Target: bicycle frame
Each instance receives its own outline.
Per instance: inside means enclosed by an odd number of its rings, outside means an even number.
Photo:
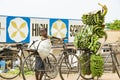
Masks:
[[[116,53],[115,52],[112,48],[113,45],[111,44],[109,44],[110,49],[110,53],[105,59],[104,63],[106,64],[108,60],[109,57],[113,58],[112,59],[112,63],[115,65],[113,65],[115,70],[115,71],[113,71],[114,73],[116,71],[117,72],[120,79],[120,75],[119,70],[118,72],[116,67],[119,66],[120,66],[120,64],[118,60],[117,59]],[[117,63],[117,66],[116,65]]]
[[[61,48],[62,48],[64,49],[60,51],[63,51],[59,54],[61,54],[58,60],[57,59],[57,64],[54,66],[57,66],[61,61],[64,56],[68,57],[67,56],[67,52],[68,53],[67,49],[67,45],[64,43],[64,39],[62,39],[62,43],[60,44],[63,44]],[[54,47],[53,46],[53,48],[54,48]]]

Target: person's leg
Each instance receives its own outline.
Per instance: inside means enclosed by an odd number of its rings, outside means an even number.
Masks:
[[[36,57],[35,70],[35,74],[36,80],[42,80],[42,79],[44,75],[44,63],[40,57]],[[41,72],[41,70],[42,70],[42,71]]]
[[[44,72],[42,70],[40,73],[39,80],[42,80],[43,76],[44,76]]]
[[[39,74],[36,70],[35,73],[36,80],[39,80]]]
[[[40,74],[39,70],[40,62],[39,57],[36,57],[35,64],[35,74],[36,80],[39,80],[39,76]]]
[[[40,64],[41,62],[40,69],[41,70],[43,71],[40,71],[40,75],[39,80],[42,80],[43,77],[45,72],[45,68],[43,60],[40,58]]]

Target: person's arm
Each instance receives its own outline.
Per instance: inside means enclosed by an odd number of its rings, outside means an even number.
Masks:
[[[52,45],[61,43],[63,40],[64,39],[53,36],[49,36],[51,41]]]
[[[55,39],[60,39],[54,36],[50,36],[50,38]]]
[[[50,36],[50,40],[51,39],[63,40],[63,38],[59,38],[54,36]]]

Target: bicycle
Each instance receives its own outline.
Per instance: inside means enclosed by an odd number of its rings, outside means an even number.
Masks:
[[[4,79],[11,79],[16,78],[19,74],[20,76],[21,70],[22,61],[21,58],[18,54],[19,51],[17,50],[13,50],[9,47],[4,47],[0,52],[0,61],[4,61],[5,62],[1,64],[0,71],[0,77]]]
[[[64,38],[62,41],[63,46],[62,47],[63,49],[58,60],[56,58],[53,54],[50,53],[50,54],[46,59],[44,62],[45,66],[45,75],[50,79],[52,79],[56,77],[58,73],[58,69],[59,71],[59,73],[62,80],[68,80],[72,77],[70,76],[74,77],[74,80],[78,80],[80,76],[80,70],[79,66],[80,68],[79,60],[76,54],[73,54],[76,52],[72,52],[76,50],[70,49],[67,48],[65,43],[64,42]],[[31,62],[29,63],[34,64],[35,56],[38,56],[36,50],[32,50],[33,54],[30,54],[25,60],[22,67],[23,72],[22,70],[24,76],[24,80],[26,80],[26,78],[24,74],[26,74],[26,72],[28,72],[32,71],[34,74],[34,68],[27,70],[26,67],[25,62]],[[64,70],[64,74],[63,72]],[[68,77],[65,77],[66,76]]]
[[[80,78],[79,79],[80,75],[80,61],[77,55],[76,54],[76,50],[72,48],[68,48],[67,43],[64,43],[64,39],[63,38],[61,43],[63,44],[62,47],[63,49],[60,55],[60,59],[59,57],[57,65],[58,64],[59,64],[58,68],[59,66],[59,74],[62,80],[68,80],[72,78],[74,80],[79,80]]]
[[[90,65],[91,61],[91,56],[94,55],[95,52],[94,51],[87,48],[78,48],[77,51],[77,55],[79,56],[80,64],[80,75],[82,79],[89,80],[93,80],[94,78],[92,74],[91,73],[91,63]],[[99,47],[97,51],[97,54],[101,48],[101,47],[104,45],[99,42],[97,42],[97,45],[99,45]]]
[[[33,74],[34,76],[35,72],[34,74],[35,68],[35,61],[36,57],[40,57],[39,54],[36,49],[28,49],[33,45],[35,45],[33,44],[37,41],[33,41],[33,42],[29,47],[29,48],[25,50],[29,52],[32,53],[28,55],[25,59],[22,66],[22,71],[23,79],[26,80],[26,76],[25,75],[29,74]],[[54,55],[50,53],[49,55],[45,60],[44,62],[43,60],[45,67],[45,71],[44,71],[47,77],[52,78],[56,77],[53,75],[52,74],[55,74],[57,72],[55,68],[53,69],[51,68],[55,67],[52,65],[55,64],[57,60],[55,56]],[[51,74],[50,74],[47,73],[51,72]],[[39,70],[42,71],[44,70]],[[29,64],[26,64],[27,63]]]
[[[109,56],[110,57],[112,58],[112,62],[114,66],[115,71],[116,71],[119,78],[120,78],[120,59],[116,56],[120,55],[119,52],[116,52],[120,50],[119,49],[120,45],[116,43],[111,43],[106,45],[110,46],[109,47],[110,53],[105,59],[105,62],[104,63],[106,64],[108,60]]]
[[[27,55],[29,54],[31,53],[27,52],[28,54],[24,53],[24,52],[26,49],[27,45],[26,44],[28,43],[15,43],[17,44],[13,44],[6,46],[8,47],[3,47],[3,48],[0,52],[0,57],[2,61],[3,59],[6,63],[3,65],[1,65],[5,67],[5,70],[1,71],[0,77],[4,78],[5,79],[11,79],[15,78],[19,75],[21,74],[21,70],[22,64]],[[19,66],[17,65],[16,67],[16,63],[14,62],[19,61]],[[11,73],[15,73],[11,75],[12,76],[8,75]],[[7,71],[7,69],[9,65],[9,69]],[[15,70],[13,70],[13,69],[17,69],[17,71]],[[17,49],[12,49],[12,48],[16,48]],[[26,65],[29,65],[27,62]],[[14,68],[13,67],[14,65]]]

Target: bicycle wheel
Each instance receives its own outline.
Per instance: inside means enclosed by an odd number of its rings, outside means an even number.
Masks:
[[[60,76],[62,80],[71,80],[69,79],[75,80],[79,80],[80,74],[80,64],[78,63],[80,63],[78,58],[75,54],[71,53],[65,55],[64,56],[61,61],[60,63],[59,72]]]
[[[113,53],[112,56],[113,63],[115,66],[115,68],[119,78],[120,78],[120,55],[116,56],[118,54]],[[119,56],[119,57],[118,58],[118,56]]]
[[[92,74],[91,76],[90,63],[90,53],[83,53],[80,57],[80,65],[81,77],[86,80],[90,80],[93,79]]]
[[[4,65],[1,65],[0,70],[0,77],[2,77],[4,79],[11,79],[16,78],[19,74],[20,76],[22,63],[20,56],[16,54],[14,55],[13,53],[13,56],[6,56],[2,59],[5,61]]]
[[[46,59],[45,62],[45,72],[47,77],[51,79],[55,78],[57,76],[58,72],[57,60],[55,56],[51,53],[50,54]]]
[[[22,75],[24,80],[27,80],[27,76],[28,77],[35,75],[35,71],[34,72],[35,68],[35,57],[39,55],[36,55],[38,54],[32,53],[26,57],[22,65]],[[34,77],[31,79],[35,79],[35,76]]]

